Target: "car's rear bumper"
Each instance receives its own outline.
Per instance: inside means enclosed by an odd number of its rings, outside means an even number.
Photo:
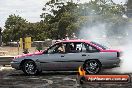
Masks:
[[[111,59],[106,61],[108,62],[104,62],[102,65],[102,68],[111,68],[120,67],[121,59],[117,58],[115,59]]]
[[[20,70],[20,63],[21,62],[14,61],[10,62],[10,63],[13,69],[14,67],[15,69]]]

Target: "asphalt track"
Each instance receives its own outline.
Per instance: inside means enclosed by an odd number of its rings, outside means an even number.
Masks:
[[[10,67],[0,67],[0,88],[132,88],[132,84],[130,81],[130,83],[114,84],[109,84],[99,83],[101,84],[95,83],[87,83],[82,85],[81,86],[77,80],[77,72],[55,72],[49,71],[51,72],[46,72],[46,71],[41,74],[42,75],[34,76],[28,76],[24,75],[22,71],[18,71],[13,69]],[[118,73],[103,72],[100,74],[116,74]],[[132,76],[131,72],[129,75],[132,77]]]

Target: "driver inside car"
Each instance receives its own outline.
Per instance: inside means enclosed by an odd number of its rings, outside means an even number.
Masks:
[[[57,53],[65,53],[65,48],[62,42],[59,46],[57,51],[59,52]]]

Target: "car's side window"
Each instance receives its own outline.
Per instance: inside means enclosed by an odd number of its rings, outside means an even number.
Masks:
[[[65,47],[66,53],[76,53],[76,48],[75,43],[67,43]]]
[[[99,50],[95,47],[88,44],[85,44],[86,50],[86,52],[90,53],[99,52]]]
[[[86,49],[83,43],[77,43],[76,45],[76,49],[80,51],[78,52],[86,52]]]
[[[50,54],[63,53],[65,53],[65,44],[61,43],[59,43],[55,45],[48,49],[47,53]]]
[[[86,49],[83,45],[83,43],[77,42],[70,42],[72,43],[68,43],[66,46],[66,53],[79,53],[83,51],[86,51]]]
[[[58,46],[59,45],[55,45],[51,47],[47,50],[48,55],[49,54],[53,54],[55,50]]]

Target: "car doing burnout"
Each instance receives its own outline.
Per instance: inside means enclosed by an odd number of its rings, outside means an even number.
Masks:
[[[40,73],[43,71],[73,71],[77,70],[79,66],[82,66],[85,71],[89,74],[95,74],[101,71],[102,68],[109,68],[118,67],[120,62],[120,53],[122,53],[118,50],[113,50],[109,49],[102,45],[95,42],[90,41],[86,40],[65,40],[57,43],[56,43],[47,49],[41,52],[36,52],[32,54],[24,54],[16,57],[12,60],[11,65],[14,68],[18,70],[22,70],[25,74],[30,75],[35,75]]]

